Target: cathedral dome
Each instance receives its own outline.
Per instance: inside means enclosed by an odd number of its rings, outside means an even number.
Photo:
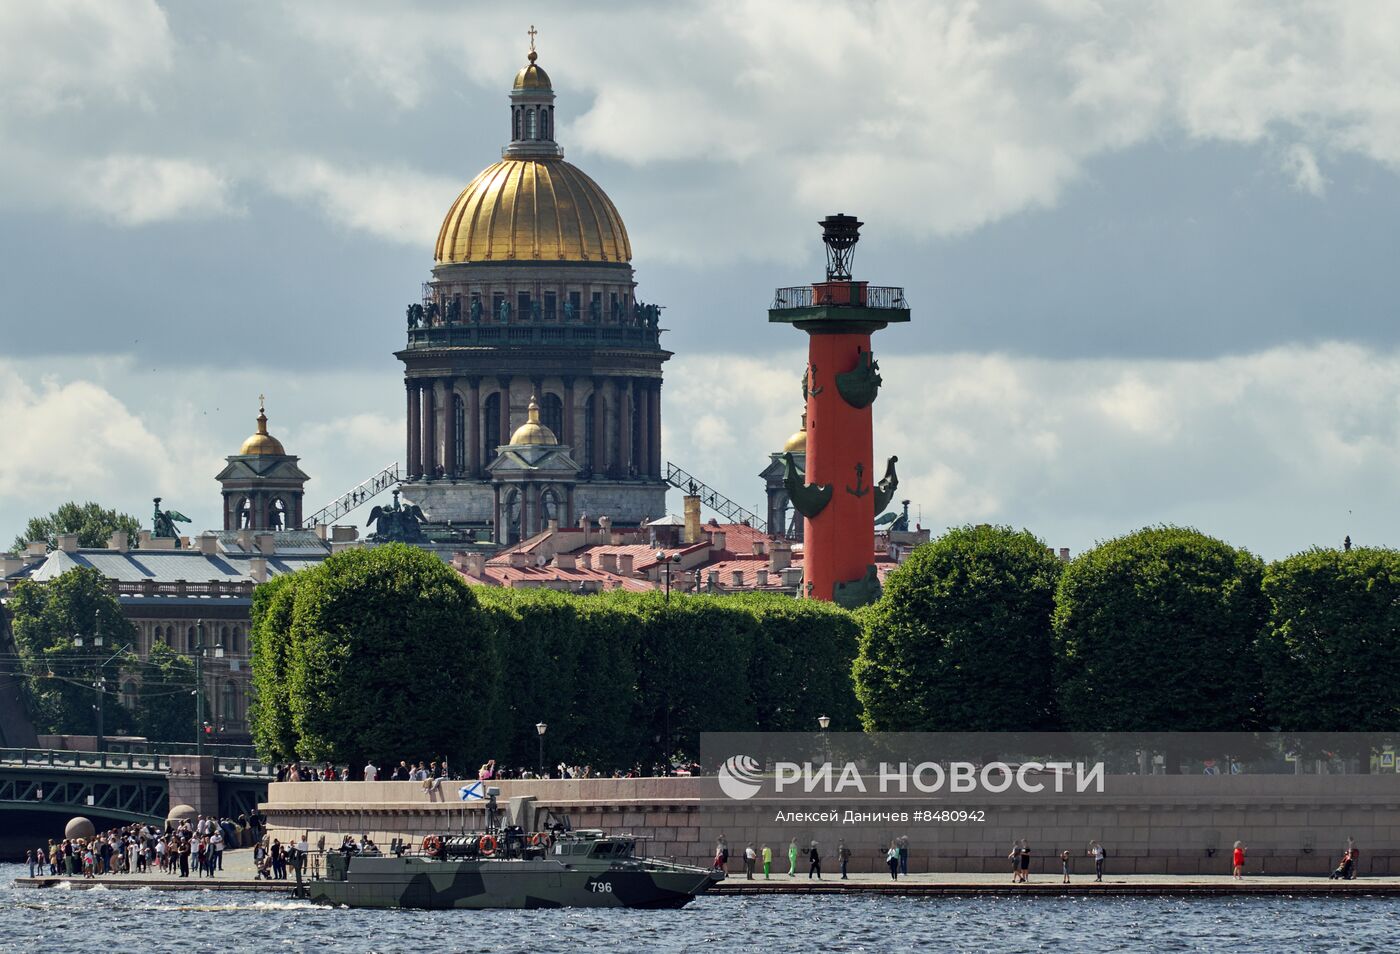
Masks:
[[[497,162],[479,174],[455,200],[444,219],[436,245],[435,257],[438,264],[486,261],[552,261],[625,263],[631,260],[630,242],[619,212],[601,188],[581,170],[559,158],[511,158]]]
[[[239,452],[240,456],[286,456],[285,449],[280,441],[267,432],[267,418],[264,407],[260,405],[260,411],[257,421],[257,431],[243,442]]]
[[[801,429],[790,436],[784,446],[784,453],[805,454],[807,447],[807,438],[805,414],[803,416],[803,423]]]
[[[539,421],[539,407],[534,396],[532,396],[528,408],[528,419],[526,423],[521,425],[511,436],[510,445],[514,446],[529,445],[542,445],[553,446],[559,443],[553,431]]]
[[[518,90],[548,90],[553,88],[548,74],[541,68],[536,65],[537,54],[533,49],[528,54],[529,64],[518,72],[515,78],[513,89]]]
[[[631,261],[631,245],[621,217],[606,193],[587,175],[563,159],[563,152],[555,141],[554,92],[548,75],[535,62],[537,54],[531,47],[528,65],[517,74],[510,96],[511,138],[500,160],[477,175],[453,202],[443,221],[434,250],[437,264],[526,261],[625,264]]]

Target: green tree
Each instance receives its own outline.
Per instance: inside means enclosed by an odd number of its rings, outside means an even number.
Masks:
[[[1268,614],[1261,587],[1263,564],[1256,556],[1189,528],[1152,527],[1103,543],[1080,555],[1066,569],[1059,583],[1054,620],[1059,705],[1068,728],[1078,731],[1157,732],[1221,732],[1254,728],[1260,697],[1257,645]]]
[[[287,675],[287,694],[299,754],[310,759],[356,764],[368,756],[387,759],[404,755],[445,754],[458,763],[483,751],[499,678],[493,642],[481,623],[476,597],[462,578],[433,555],[404,544],[339,552],[305,574],[295,585]]]
[[[193,660],[169,647],[161,640],[154,644],[143,667],[136,714],[137,730],[149,740],[157,742],[193,742],[196,734],[195,675]]]
[[[8,603],[19,662],[25,677],[27,703],[38,733],[94,734],[96,730],[96,692],[94,685],[103,662],[106,687],[103,706],[105,732],[113,735],[131,730],[131,715],[120,703],[117,690],[122,669],[134,663],[129,654],[118,652],[125,646],[135,646],[137,633],[99,572],[89,568],[75,568],[50,581],[25,580],[17,584]],[[101,634],[104,646],[94,647],[94,635]],[[74,646],[75,637],[82,637],[83,646]]]
[[[855,690],[863,706],[862,722],[870,731],[1044,731],[1055,727],[1050,626],[1056,587],[1063,566],[1033,534],[1005,527],[971,526],[952,530],[918,549],[888,577],[881,599],[860,614],[863,632],[854,671]]]
[[[249,710],[251,734],[261,757],[269,761],[288,760],[295,756],[296,735],[292,720],[288,682],[290,655],[290,635],[297,585],[305,573],[287,573],[272,578],[254,588],[249,637],[253,692]]]
[[[828,716],[832,731],[856,731],[860,725],[860,708],[850,673],[857,656],[860,628],[854,615],[834,604],[768,593],[751,593],[726,597],[755,614],[756,624],[748,677],[757,732],[817,732],[819,716]]]
[[[1263,591],[1269,602],[1270,618],[1261,646],[1269,717],[1283,731],[1315,733],[1360,732],[1395,732],[1400,724],[1400,671],[1400,552],[1390,549],[1358,548],[1348,551],[1313,549],[1270,564],[1264,572]],[[1370,759],[1362,757],[1363,769]]]
[[[80,546],[86,548],[105,547],[113,532],[125,530],[133,547],[140,529],[140,521],[136,517],[105,508],[94,502],[80,504],[70,501],[61,505],[51,514],[35,517],[29,520],[24,531],[14,540],[14,550],[22,550],[30,542],[43,540],[51,550],[57,547],[57,535],[65,533],[77,533]]]

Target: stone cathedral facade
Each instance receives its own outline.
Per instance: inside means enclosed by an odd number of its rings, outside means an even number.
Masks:
[[[473,532],[505,545],[530,536],[557,520],[561,526],[608,515],[615,526],[634,526],[665,515],[665,488],[660,442],[662,365],[671,355],[660,345],[659,307],[638,301],[627,231],[614,203],[592,179],[567,161],[555,139],[555,91],[533,48],[510,93],[510,141],[497,161],[472,180],[448,209],[437,239],[432,277],[424,286],[422,299],[407,308],[407,345],[395,355],[403,362],[406,392],[406,462],[402,496],[423,509],[430,527]]]

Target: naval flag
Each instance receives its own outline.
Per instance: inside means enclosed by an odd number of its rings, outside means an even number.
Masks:
[[[480,800],[485,798],[482,782],[478,781],[459,787],[459,797],[461,801],[474,800]]]

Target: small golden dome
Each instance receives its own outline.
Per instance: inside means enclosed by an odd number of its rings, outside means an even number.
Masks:
[[[539,158],[503,159],[481,172],[455,200],[444,219],[436,245],[435,258],[438,263],[494,261],[554,261],[624,263],[631,261],[630,241],[619,213],[605,192],[587,175],[561,158]]]
[[[552,90],[551,80],[546,72],[536,65],[537,54],[533,49],[528,53],[529,64],[518,72],[514,82],[513,88],[517,90],[527,89],[534,90]]]
[[[246,456],[250,455],[261,456],[285,456],[286,452],[281,442],[267,432],[267,419],[264,406],[260,404],[260,411],[257,421],[257,432],[246,439],[241,446],[239,454]]]
[[[805,455],[807,444],[806,417],[804,412],[801,428],[789,437],[784,446],[784,453],[802,454]]]
[[[510,440],[510,445],[514,446],[523,445],[557,445],[558,441],[553,432],[547,427],[540,423],[539,416],[539,407],[534,396],[532,396],[528,408],[528,420],[513,433]]]

